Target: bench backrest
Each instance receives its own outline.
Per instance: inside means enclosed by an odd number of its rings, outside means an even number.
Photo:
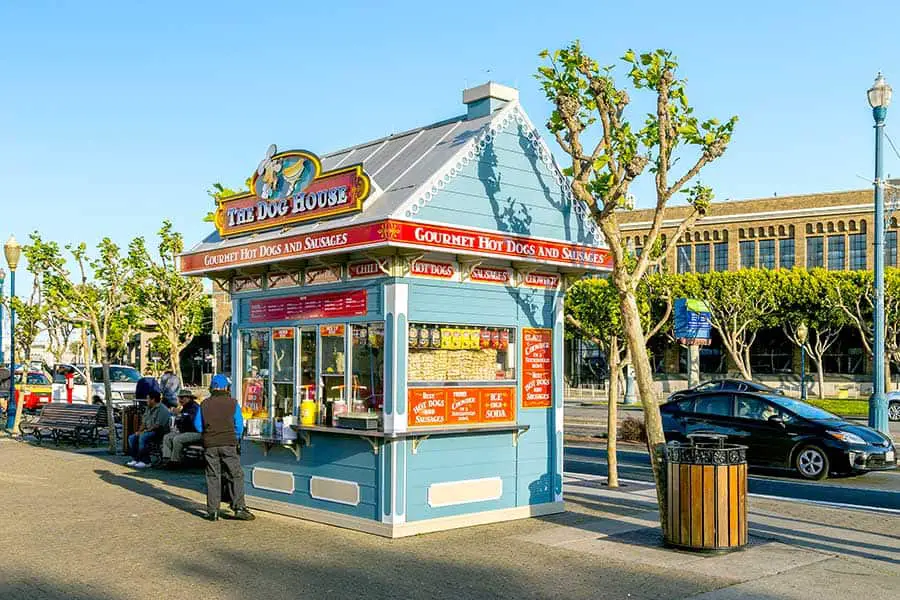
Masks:
[[[105,410],[100,411],[106,407],[95,405],[57,403],[51,402],[43,407],[41,411],[39,423],[42,425],[50,425],[54,424],[65,425],[73,425],[80,424],[85,421],[97,420],[101,412],[105,416]]]

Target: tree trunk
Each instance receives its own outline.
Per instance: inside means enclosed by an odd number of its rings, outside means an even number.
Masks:
[[[807,352],[807,358],[810,363],[814,361],[817,375],[817,395],[818,399],[822,400],[825,398],[824,389],[824,367],[823,365],[824,353],[820,355]],[[801,385],[805,385],[805,382],[801,382]]]
[[[102,341],[98,340],[98,344],[101,357],[102,369],[104,382],[105,402],[107,414],[109,434],[109,450],[110,454],[117,454],[118,448],[115,421],[115,413],[113,405],[112,392],[110,377],[110,363],[106,344]]]
[[[648,354],[635,294],[633,287],[622,280],[615,282],[620,292],[620,302],[627,345],[631,355],[644,415],[644,419],[652,468],[656,484],[660,523],[665,532],[667,524],[666,479],[664,466],[665,456],[665,440],[659,406],[653,386],[652,368]],[[625,266],[614,265],[614,275],[621,279],[628,276],[623,273]]]
[[[178,378],[179,382],[184,382],[181,366],[180,355],[186,345],[180,345],[177,339],[167,338],[168,340],[170,350],[169,355],[169,365],[170,369]]]
[[[93,392],[91,372],[91,357],[92,353],[87,334],[86,328],[82,327],[82,346],[81,351],[85,365],[84,374],[85,378],[86,392],[85,402],[89,403],[93,403]]]
[[[618,487],[617,450],[617,410],[619,383],[619,373],[620,369],[618,340],[617,336],[612,336],[609,345],[610,350],[608,359],[610,378],[608,397],[607,442],[608,486],[612,489]]]

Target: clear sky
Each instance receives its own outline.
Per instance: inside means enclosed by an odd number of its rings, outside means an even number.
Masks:
[[[873,165],[872,119],[864,94],[879,69],[900,89],[900,39],[889,25],[900,20],[899,2],[593,2],[466,1],[452,2],[293,2],[157,1],[151,2],[0,0],[0,239],[14,233],[23,242],[32,229],[63,243],[84,240],[92,244],[106,234],[124,245],[135,235],[153,235],[163,218],[171,218],[191,246],[211,229],[201,218],[213,206],[205,191],[214,180],[237,187],[253,171],[269,143],[324,152],[460,114],[462,89],[492,79],[520,88],[522,103],[536,123],[543,123],[550,110],[533,76],[540,51],[580,38],[588,51],[603,63],[612,63],[627,49],[671,48],[679,56],[691,100],[700,116],[741,117],[731,148],[702,178],[723,199],[865,188]],[[888,114],[888,130],[900,142],[900,105]],[[900,175],[900,161],[888,150],[886,170]],[[638,186],[638,205],[647,205],[648,198]]]

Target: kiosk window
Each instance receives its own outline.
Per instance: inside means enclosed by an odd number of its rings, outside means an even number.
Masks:
[[[512,328],[413,323],[409,325],[408,335],[409,357],[408,377],[410,382],[486,381],[515,380],[515,354],[516,331]]]
[[[243,411],[253,417],[269,417],[268,393],[270,372],[269,359],[270,330],[243,330],[242,335],[242,391],[241,398]]]
[[[323,400],[327,401],[346,400],[344,392],[345,384],[345,334],[346,326],[341,324],[320,326],[321,348],[321,371]]]
[[[383,405],[384,373],[384,324],[379,322],[351,326],[352,334],[352,408],[354,412],[372,409],[381,409]]]
[[[274,417],[279,418],[295,414],[294,401],[295,395],[294,388],[295,352],[295,328],[279,328],[272,331],[273,361],[273,401]]]

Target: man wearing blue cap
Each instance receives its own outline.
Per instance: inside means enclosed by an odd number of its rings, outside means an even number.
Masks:
[[[225,375],[217,374],[212,378],[210,386],[211,395],[203,402],[196,414],[194,422],[196,430],[201,432],[205,450],[207,493],[207,520],[214,521],[218,520],[222,491],[222,479],[223,473],[231,501],[231,507],[234,512],[233,518],[247,521],[255,519],[254,515],[247,510],[244,497],[244,479],[238,451],[239,440],[243,432],[243,419],[239,405],[229,392],[230,383]]]

